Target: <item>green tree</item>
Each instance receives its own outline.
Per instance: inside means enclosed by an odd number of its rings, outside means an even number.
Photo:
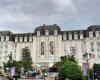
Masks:
[[[11,53],[8,57],[9,57],[9,59],[6,64],[4,61],[3,66],[3,68],[6,73],[7,70],[5,69],[9,68],[10,70],[11,67],[15,67],[16,69],[16,74],[20,74],[21,72],[21,61],[17,61],[13,60],[12,55]]]
[[[89,76],[92,80],[93,76],[93,69],[91,69],[93,68],[89,69]]]
[[[100,69],[100,64],[95,64],[97,63],[93,64],[93,68],[96,69]]]
[[[61,67],[60,65],[59,76],[60,80],[64,80],[64,78],[67,78],[73,80],[82,80],[83,78],[82,72],[79,66],[75,63],[70,61],[66,61]]]
[[[56,62],[56,66],[58,66],[59,71],[59,75],[58,75],[60,79],[61,80],[65,80],[65,78],[67,78],[73,80],[83,80],[83,76],[82,71],[80,67],[77,63],[74,57],[75,56],[62,56],[61,59],[61,61],[57,63]]]
[[[63,64],[67,61],[69,61],[73,62],[77,64],[77,62],[72,54],[72,56],[67,55],[69,56],[62,56],[60,57],[61,61],[59,62],[57,62],[53,65],[58,66],[59,66]]]
[[[93,64],[93,68],[94,78],[97,79],[95,78],[100,79],[99,74],[100,76],[100,64],[95,64],[97,63]]]
[[[24,72],[26,72],[33,69],[32,64],[32,60],[29,49],[30,48],[26,47],[22,49],[22,59],[21,57],[22,66],[24,70]]]

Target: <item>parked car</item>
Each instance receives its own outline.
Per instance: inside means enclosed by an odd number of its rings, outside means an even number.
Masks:
[[[43,79],[45,77],[42,75],[38,75],[37,74],[36,79]]]
[[[37,73],[38,72],[32,71],[28,71],[30,72],[26,72],[26,76],[29,77],[36,77]]]

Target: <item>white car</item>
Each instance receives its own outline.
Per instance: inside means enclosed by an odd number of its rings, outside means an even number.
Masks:
[[[44,78],[44,76],[42,75],[37,75],[36,78],[38,80],[43,80]]]

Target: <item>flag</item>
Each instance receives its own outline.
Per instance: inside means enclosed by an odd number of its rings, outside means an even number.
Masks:
[[[10,72],[11,76],[15,76],[15,70],[16,68],[15,67],[11,67]]]
[[[84,76],[88,76],[88,70],[89,66],[88,68],[89,64],[87,63],[83,63],[82,66],[83,70],[83,74]]]

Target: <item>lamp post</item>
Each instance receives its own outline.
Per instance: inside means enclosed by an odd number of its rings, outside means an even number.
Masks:
[[[9,77],[10,75],[9,68],[8,67],[6,68],[7,74]]]
[[[24,69],[22,66],[21,71],[21,77],[23,77]]]

